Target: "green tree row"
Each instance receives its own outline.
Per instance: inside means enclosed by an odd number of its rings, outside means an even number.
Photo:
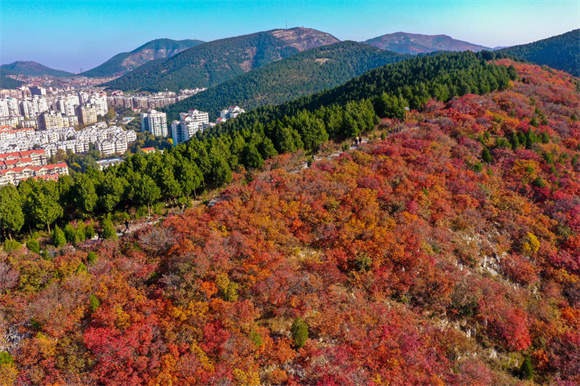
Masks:
[[[0,189],[0,227],[5,237],[22,229],[29,230],[45,228],[49,231],[53,223],[66,223],[73,219],[105,215],[114,211],[143,206],[149,207],[160,201],[177,204],[187,201],[202,190],[220,187],[231,180],[232,172],[244,168],[260,168],[265,160],[280,153],[287,153],[302,149],[310,153],[316,152],[322,144],[330,139],[341,140],[359,135],[374,128],[378,117],[403,118],[406,104],[416,107],[430,98],[445,100],[464,91],[483,92],[507,87],[509,80],[515,76],[511,69],[488,64],[482,54],[461,53],[418,58],[384,67],[336,89],[277,106],[258,109],[215,127],[168,151],[149,154],[138,153],[129,157],[123,164],[101,171],[94,169],[60,178],[58,182],[31,180],[23,181],[18,187],[7,186]],[[468,85],[465,89],[450,86],[458,82]],[[417,82],[413,74],[424,81]]]

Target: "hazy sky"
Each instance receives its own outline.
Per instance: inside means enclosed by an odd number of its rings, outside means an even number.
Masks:
[[[274,0],[262,1],[254,0],[220,1],[198,0],[0,0],[0,63],[7,63],[17,60],[34,60],[51,67],[76,72],[94,67],[119,52],[129,51],[150,40],[162,37],[177,39],[193,38],[207,41],[227,37],[288,26],[306,26],[328,32],[343,40],[365,40],[382,34],[400,31],[430,34],[448,34],[455,38],[492,47],[526,43],[578,28],[580,17],[580,0],[369,0]]]

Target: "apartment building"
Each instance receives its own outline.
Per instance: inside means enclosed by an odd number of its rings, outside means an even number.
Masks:
[[[155,111],[157,110],[152,110],[147,113],[141,114],[141,126],[143,131],[149,131],[152,135],[164,137],[168,137],[167,118],[166,113]]]
[[[172,122],[171,128],[173,141],[174,146],[188,140],[195,135],[198,131],[202,131],[206,125],[209,125],[209,116],[208,112],[204,112],[194,109],[186,113],[180,113],[180,120]]]

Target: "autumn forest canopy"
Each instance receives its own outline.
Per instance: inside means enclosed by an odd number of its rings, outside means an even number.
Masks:
[[[16,187],[0,188],[0,229],[8,247],[0,253],[0,380],[7,384],[491,384],[509,385],[524,382],[574,384],[580,383],[580,136],[578,79],[553,69],[517,62],[488,52],[443,54],[419,57],[378,68],[335,88],[275,106],[259,107],[166,152],[134,155],[121,165],[62,178],[57,182],[27,180]],[[118,240],[110,214],[157,206],[185,208]],[[21,246],[15,241],[36,230],[47,236]],[[217,191],[210,205],[191,200]],[[363,137],[365,143],[350,147],[354,137]],[[97,232],[102,238],[86,242]]]

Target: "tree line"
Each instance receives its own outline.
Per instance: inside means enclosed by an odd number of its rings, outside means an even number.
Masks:
[[[232,179],[232,171],[261,168],[265,160],[278,154],[289,153],[302,149],[314,154],[325,141],[351,138],[373,129],[381,116],[403,119],[406,108],[419,108],[430,98],[446,101],[454,96],[470,93],[482,93],[506,88],[515,75],[515,69],[487,63],[489,53],[456,53],[422,57],[386,66],[370,72],[340,87],[280,105],[257,109],[200,134],[189,141],[164,152],[149,154],[138,153],[131,156],[122,164],[101,171],[96,169],[61,177],[58,181],[25,180],[17,188],[11,185],[0,188],[0,228],[5,238],[22,230],[49,229],[55,223],[62,224],[74,219],[91,218],[138,207],[151,206],[161,201],[172,204],[186,203],[202,191],[221,187]]]

